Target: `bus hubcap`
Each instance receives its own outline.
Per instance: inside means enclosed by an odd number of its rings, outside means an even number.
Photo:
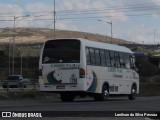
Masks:
[[[106,89],[104,92],[104,99],[107,99],[108,97],[108,91]]]

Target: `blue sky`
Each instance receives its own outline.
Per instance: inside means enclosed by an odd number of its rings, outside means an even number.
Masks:
[[[106,23],[112,21],[113,25],[113,37],[117,38],[121,38],[129,41],[141,43],[148,44],[160,43],[160,0],[56,0],[56,29],[61,29],[87,32],[105,35],[111,36],[110,32],[111,28],[110,24]],[[54,0],[0,0],[0,28],[9,27],[13,27],[13,23],[14,15],[16,18],[16,27],[38,27],[42,28],[45,27],[54,29],[53,22],[54,18],[53,16],[54,4],[53,6]],[[24,16],[29,15],[29,18]],[[155,34],[155,40],[154,37],[154,32]]]

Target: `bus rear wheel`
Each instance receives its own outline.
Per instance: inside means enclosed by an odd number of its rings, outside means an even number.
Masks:
[[[60,97],[63,103],[64,102],[70,102],[74,101],[74,95],[67,93],[62,93],[61,92]]]
[[[95,94],[94,96],[94,100],[97,101],[107,101],[109,96],[109,93],[108,86],[105,86],[105,84],[102,88],[102,93],[100,94]]]

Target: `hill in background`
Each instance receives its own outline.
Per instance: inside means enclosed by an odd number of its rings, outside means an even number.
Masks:
[[[20,43],[22,41],[24,43],[34,43],[45,42],[46,40],[53,39],[54,35],[54,31],[53,29],[41,28],[15,28],[17,29],[9,28],[1,28],[0,31],[0,41],[1,43],[5,43],[12,42],[14,36],[15,38],[16,43]],[[98,34],[89,33],[85,32],[76,31],[60,30],[56,30],[55,33],[55,38],[85,38],[91,40],[99,41],[104,42],[111,43],[111,37]],[[112,38],[112,43],[117,44],[131,44],[131,42],[126,40],[116,38]]]

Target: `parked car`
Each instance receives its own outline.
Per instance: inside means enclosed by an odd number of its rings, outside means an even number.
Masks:
[[[22,87],[26,87],[26,83],[30,81],[30,80],[25,78],[21,75],[9,75],[11,76],[7,77],[7,81],[6,79],[4,83],[2,86],[4,88],[15,88]]]

